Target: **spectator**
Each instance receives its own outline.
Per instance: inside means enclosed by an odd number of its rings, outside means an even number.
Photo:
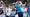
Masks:
[[[0,8],[3,8],[4,4],[5,3],[1,0],[0,1]]]
[[[18,11],[18,15],[19,17],[23,17],[23,12],[21,10],[21,6],[19,2],[18,2],[16,7]]]
[[[6,8],[6,17],[10,17],[12,9],[11,10],[9,3]]]
[[[7,17],[3,14],[3,10],[0,10],[0,17]]]
[[[3,6],[1,6],[4,13],[5,15],[6,8],[5,8],[3,3],[1,1],[1,5]]]
[[[6,8],[4,6],[3,9],[2,9],[5,15],[6,11]]]
[[[16,12],[15,7],[15,5],[13,3],[12,8],[11,17],[15,17]]]
[[[5,5],[1,2],[2,7],[1,5],[1,7],[4,8]]]
[[[25,4],[22,4],[22,8],[21,8],[23,12],[23,17],[27,17],[27,7],[26,9]]]
[[[30,4],[27,10],[28,14],[28,17],[30,17]]]
[[[1,16],[3,13],[2,9],[1,7],[0,14]]]

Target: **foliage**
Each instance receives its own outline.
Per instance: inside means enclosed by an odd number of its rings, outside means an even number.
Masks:
[[[5,1],[8,3],[12,3],[18,1],[16,0],[6,0],[8,1],[4,0],[2,1],[6,2]],[[26,1],[30,3],[30,0],[28,0]],[[22,1],[24,0],[20,0]]]
[[[30,0],[27,0],[28,3],[30,3]]]

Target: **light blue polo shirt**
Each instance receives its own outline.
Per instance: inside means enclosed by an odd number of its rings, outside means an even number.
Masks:
[[[18,12],[22,12],[21,9],[22,6],[19,4],[17,4],[16,7],[18,10]]]

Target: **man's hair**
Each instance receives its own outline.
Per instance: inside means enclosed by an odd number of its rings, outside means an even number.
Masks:
[[[25,2],[22,2],[22,4],[25,4]]]
[[[15,4],[12,4],[12,6],[15,6]]]
[[[11,5],[9,4],[5,5],[7,6]]]
[[[8,6],[10,4],[5,5]]]

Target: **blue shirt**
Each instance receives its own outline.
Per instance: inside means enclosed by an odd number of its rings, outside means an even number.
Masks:
[[[15,16],[16,12],[17,11],[12,11],[11,14],[11,16]]]
[[[18,10],[18,12],[22,12],[21,9],[21,5],[19,4],[17,4],[16,7]]]
[[[3,12],[6,12],[6,8],[3,8]]]
[[[28,11],[28,15],[30,15],[30,8],[28,8],[27,11]]]
[[[6,10],[6,8],[3,8],[3,12],[7,11]]]
[[[6,9],[6,8],[1,9],[3,10],[3,11],[5,15]]]

